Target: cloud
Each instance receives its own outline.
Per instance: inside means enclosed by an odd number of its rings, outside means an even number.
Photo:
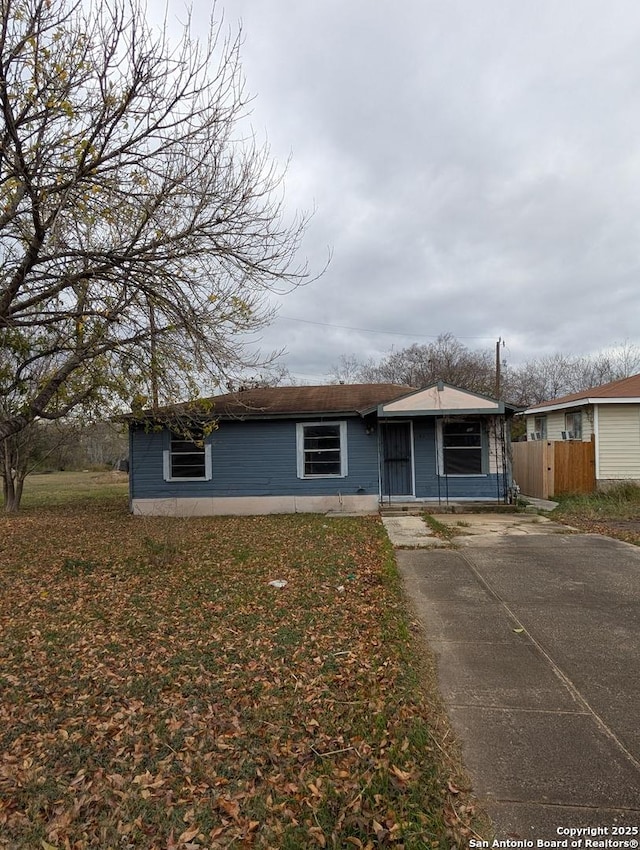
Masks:
[[[242,17],[244,30],[243,63],[249,89],[257,94],[250,121],[258,134],[266,133],[280,163],[292,156],[287,177],[287,204],[291,210],[316,208],[302,248],[316,269],[323,266],[329,245],[334,257],[324,277],[281,300],[281,314],[326,324],[313,325],[281,319],[262,334],[266,348],[288,347],[287,365],[294,374],[324,376],[342,352],[372,356],[449,330],[473,347],[491,347],[499,335],[508,341],[514,361],[556,350],[579,354],[627,339],[638,341],[640,248],[640,112],[636,107],[640,70],[640,8],[630,0],[562,4],[549,0],[526,4],[502,0],[406,0],[402,3],[328,0],[315,4],[281,0],[228,0],[223,7],[229,24]],[[406,337],[348,331],[326,325],[341,325],[406,333]],[[195,3],[194,18],[208,17],[209,5]]]

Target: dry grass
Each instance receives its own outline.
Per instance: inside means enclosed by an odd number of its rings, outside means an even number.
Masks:
[[[121,495],[126,497],[128,493],[128,474],[113,471],[79,471],[77,472],[59,472],[29,475],[25,482],[22,504],[25,508],[36,507],[44,505],[59,505],[68,501],[77,501],[87,499],[101,499],[108,497]]]
[[[583,531],[599,533],[614,537],[640,546],[640,487],[630,483],[622,483],[606,492],[598,492],[586,495],[573,495],[561,497],[559,506],[552,514],[553,518],[571,525]]]

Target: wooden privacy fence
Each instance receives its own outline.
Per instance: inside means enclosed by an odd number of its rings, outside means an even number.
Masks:
[[[523,494],[539,498],[547,498],[564,493],[589,493],[595,491],[595,442],[540,440],[534,441],[513,443],[513,477]]]

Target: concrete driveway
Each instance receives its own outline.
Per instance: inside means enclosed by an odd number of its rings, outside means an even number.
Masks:
[[[496,838],[559,841],[568,837],[560,830],[601,827],[597,840],[631,840],[636,844],[583,844],[572,846],[638,847],[640,819],[640,549],[602,536],[565,533],[554,524],[539,522],[520,533],[496,530],[494,521],[487,515],[483,531],[482,518],[457,528],[467,533],[449,549],[399,549],[396,554],[405,587],[437,660],[440,686],[476,792],[494,821]],[[437,518],[455,525],[461,517]],[[623,827],[632,830],[629,835],[615,833]],[[577,833],[594,841],[594,833]]]

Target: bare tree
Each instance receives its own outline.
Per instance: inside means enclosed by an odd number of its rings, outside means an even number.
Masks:
[[[342,354],[336,363],[331,366],[329,375],[330,383],[335,384],[346,383],[344,384],[356,383],[362,380],[362,370],[367,368],[367,364],[358,359],[356,355],[352,353],[348,355]]]
[[[226,388],[230,392],[259,388],[283,386],[296,386],[298,383],[287,367],[280,363],[276,362],[258,372],[253,372],[247,375],[242,375],[238,376],[237,380],[228,382]]]
[[[397,383],[417,387],[429,385],[439,380],[480,393],[493,394],[495,387],[495,368],[492,355],[488,352],[470,350],[450,333],[443,333],[435,341],[426,345],[414,344],[404,349],[392,351],[378,363],[372,360],[358,363],[352,354],[349,358],[343,357],[333,370],[333,374],[348,374],[366,383],[381,382]]]
[[[505,374],[504,392],[514,404],[525,406],[563,395],[584,388],[580,386],[583,374],[579,360],[561,352],[532,359],[518,367],[510,367]]]
[[[529,360],[522,365],[508,370],[506,378],[506,393],[513,402],[524,407],[594,387],[635,374],[640,368],[640,349],[632,343],[626,342],[586,356],[573,356],[563,353],[556,353]]]
[[[496,378],[494,358],[490,352],[470,350],[450,333],[444,333],[428,345],[414,344],[406,348],[391,352],[381,360],[359,360],[356,355],[342,355],[332,369],[330,374],[332,382],[388,382],[420,387],[441,380],[469,390],[489,395],[494,395]],[[510,366],[504,370],[502,377],[502,396],[510,402],[523,407],[629,376],[640,371],[640,347],[627,341],[587,356],[573,356],[559,352],[531,359],[519,366]]]
[[[604,358],[609,366],[608,376],[608,380],[616,380],[634,375],[640,372],[640,347],[628,340],[623,341],[610,347],[596,355],[596,359]],[[603,383],[606,381],[600,381],[593,384],[594,386],[598,383]]]
[[[82,405],[98,405],[136,395],[139,408],[149,399],[162,402],[213,384],[237,365],[243,369],[258,364],[238,339],[270,319],[266,294],[307,281],[308,270],[294,260],[307,219],[285,220],[281,173],[270,159],[269,152],[241,129],[248,102],[239,65],[240,35],[227,34],[214,23],[203,45],[191,36],[188,23],[178,44],[148,26],[140,0],[54,0],[0,0],[2,12],[0,35],[0,395],[15,401],[0,414],[0,440],[19,432],[37,419],[57,419]]]

